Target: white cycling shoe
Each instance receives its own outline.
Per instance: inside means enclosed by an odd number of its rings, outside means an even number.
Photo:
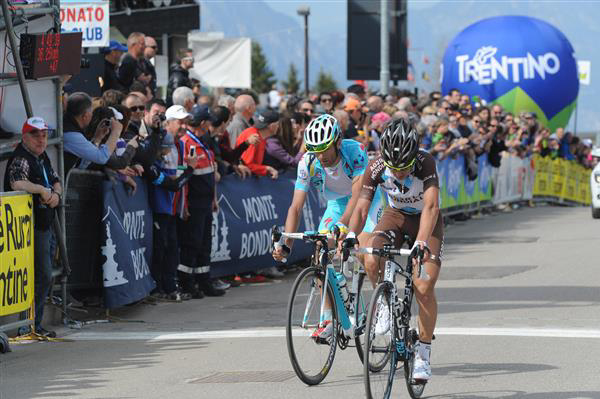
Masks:
[[[413,380],[428,381],[431,377],[431,368],[429,360],[425,359],[420,355],[419,351],[416,350],[414,363],[412,376]]]
[[[389,333],[390,329],[390,314],[389,307],[384,302],[380,301],[378,305],[379,308],[377,314],[377,321],[375,327],[375,335],[384,335]]]

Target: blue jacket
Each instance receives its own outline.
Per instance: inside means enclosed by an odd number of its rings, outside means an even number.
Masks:
[[[326,188],[325,181],[326,174],[324,169],[317,157],[312,153],[305,153],[298,165],[297,177],[295,185],[295,190],[309,191],[310,187],[314,187],[322,193],[327,200],[334,200],[343,197],[339,194],[331,191]],[[369,161],[367,153],[363,145],[355,140],[347,139],[342,140],[340,151],[342,166],[344,171],[350,179],[363,174],[367,166]]]

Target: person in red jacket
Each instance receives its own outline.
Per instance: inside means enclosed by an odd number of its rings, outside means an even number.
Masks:
[[[269,175],[274,179],[278,178],[278,173],[275,168],[263,164],[266,151],[266,138],[276,135],[279,123],[279,113],[271,110],[259,111],[254,119],[255,123],[252,127],[246,129],[237,137],[236,146],[240,145],[248,140],[249,137],[258,133],[260,138],[260,142],[248,146],[241,156],[242,162],[255,174],[261,176]]]

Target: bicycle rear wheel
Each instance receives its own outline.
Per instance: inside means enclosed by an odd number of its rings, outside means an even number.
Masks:
[[[327,295],[332,311],[332,318],[331,322],[332,334],[328,340],[315,339],[311,338],[311,334],[319,325],[322,294],[321,294],[325,278],[324,272],[316,267],[309,267],[301,272],[296,279],[292,288],[288,304],[288,317],[286,329],[286,336],[288,351],[293,368],[300,380],[309,385],[319,384],[327,375],[330,370],[334,360],[337,343],[338,324],[333,293],[331,287],[327,285]]]
[[[418,340],[418,335],[415,329],[410,329],[405,340],[406,352],[406,358],[404,361],[404,371],[406,383],[409,394],[412,399],[418,399],[422,396],[425,386],[425,381],[415,382],[412,378],[412,374],[414,365],[415,353],[415,346]]]
[[[393,330],[391,323],[393,322],[391,305],[392,299],[392,284],[388,282],[383,282],[378,285],[372,295],[369,307],[366,332],[364,338],[365,342],[364,353],[363,372],[366,394],[367,399],[389,398],[391,394],[396,368],[396,352],[393,339]],[[382,308],[386,308],[389,313],[389,322],[387,328],[376,332],[378,321],[384,311]]]

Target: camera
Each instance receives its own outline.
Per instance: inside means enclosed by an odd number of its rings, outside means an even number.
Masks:
[[[82,57],[80,61],[80,68],[82,69],[86,69],[90,68],[90,60],[88,58]]]
[[[164,122],[166,120],[166,116],[165,115],[161,113],[160,115],[159,113],[159,118],[161,122]]]
[[[111,123],[111,121],[107,119],[106,119],[102,121],[100,125],[101,128],[106,128],[110,127]]]

